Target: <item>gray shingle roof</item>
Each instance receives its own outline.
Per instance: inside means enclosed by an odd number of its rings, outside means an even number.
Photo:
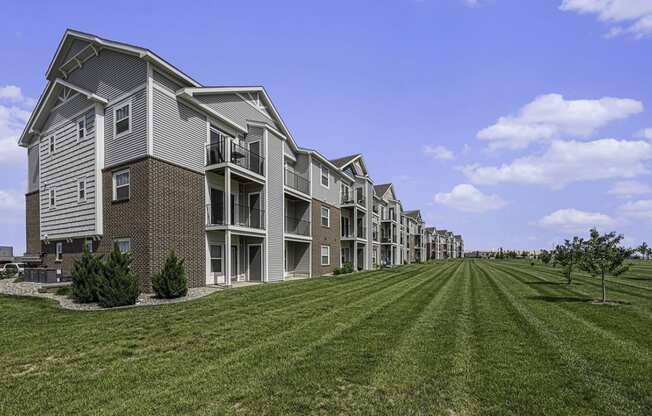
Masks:
[[[355,154],[353,155],[347,156],[335,159],[329,160],[330,162],[339,168],[341,168],[346,165],[354,159],[361,155],[359,154]]]

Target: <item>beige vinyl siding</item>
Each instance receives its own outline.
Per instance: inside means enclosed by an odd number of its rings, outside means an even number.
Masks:
[[[267,241],[268,251],[267,249],[268,268],[269,272],[268,277],[269,281],[283,280],[284,274],[284,199],[283,180],[284,176],[283,157],[283,144],[282,139],[268,131],[268,157],[266,161],[268,175],[267,180],[268,214],[267,230],[268,228]]]
[[[41,187],[40,198],[40,226],[41,234],[47,234],[49,240],[54,240],[58,238],[84,236],[94,234],[96,217],[95,202],[95,123],[94,110],[90,110],[84,114],[86,122],[86,136],[77,142],[77,117],[63,124],[53,132],[56,138],[56,149],[54,154],[49,153],[49,135],[42,137],[40,143],[41,174],[40,183]],[[81,178],[86,179],[86,201],[79,203],[77,194],[78,182]],[[53,210],[49,208],[49,192],[51,188],[55,188],[56,206]]]
[[[137,57],[121,53],[106,49],[102,49],[98,55],[85,62],[82,67],[71,72],[67,80],[71,83],[86,89],[110,101],[119,97],[124,94],[133,90],[140,85],[145,83],[147,78],[147,65],[145,61]]]
[[[39,189],[39,154],[40,144],[38,144],[33,146],[28,149],[28,184],[27,191],[28,193],[36,191]]]
[[[145,87],[128,98],[119,102],[112,106],[106,108],[105,113],[105,167],[109,167],[127,161],[139,158],[147,155],[148,150],[147,145],[147,115],[146,92]],[[114,124],[113,126],[114,107],[122,105],[131,100],[131,133],[115,138],[114,137]]]
[[[203,173],[204,169],[204,151],[207,140],[207,129],[205,117],[173,98],[154,88],[153,93],[153,152],[154,156],[178,165]]]
[[[255,121],[268,124],[276,128],[274,121],[269,117],[265,115],[243,100],[237,94],[212,94],[208,95],[199,95],[195,97],[200,101],[227,118],[243,127],[247,126],[247,121]]]

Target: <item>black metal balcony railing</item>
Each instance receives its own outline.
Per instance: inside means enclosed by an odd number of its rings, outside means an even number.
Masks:
[[[356,203],[361,206],[366,208],[366,198],[364,196],[360,196],[360,194],[356,199]]]
[[[237,204],[233,204],[230,217],[228,224],[233,225],[250,228],[261,229],[265,229],[265,221],[264,210],[256,208],[252,208],[247,205]],[[206,204],[206,215],[207,225],[225,225],[226,221],[225,208],[223,204]]]
[[[231,163],[232,163],[251,171],[263,176],[264,158],[256,153],[251,151],[245,147],[231,141]]]
[[[213,164],[224,163],[225,159],[225,143],[224,139],[219,139],[218,141],[207,145],[206,148],[206,162],[207,166]]]
[[[296,190],[305,194],[309,194],[310,190],[310,181],[303,177],[288,169],[285,169],[285,185]]]
[[[252,151],[245,147],[235,143],[229,138],[230,148],[230,162],[263,176],[264,158],[257,153]],[[206,148],[206,165],[218,164],[226,162],[226,139],[221,138],[216,141],[207,145]]]
[[[310,236],[311,222],[292,217],[286,216],[285,219],[285,232],[287,233],[306,236]]]

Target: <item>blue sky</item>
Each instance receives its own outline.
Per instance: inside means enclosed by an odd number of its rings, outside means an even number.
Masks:
[[[0,4],[2,46],[0,72],[0,243],[16,246],[16,252],[24,251],[25,150],[15,150],[16,135],[45,85],[44,74],[64,31],[68,27],[151,49],[205,85],[264,85],[300,145],[318,149],[331,158],[362,152],[375,183],[393,182],[406,209],[420,208],[429,224],[464,234],[467,249],[508,248],[545,248],[561,238],[593,227],[624,232],[630,245],[649,239],[652,228],[652,128],[652,91],[648,87],[652,64],[652,0],[442,0],[291,2],[180,2],[108,2],[87,7],[87,3],[23,1]]]

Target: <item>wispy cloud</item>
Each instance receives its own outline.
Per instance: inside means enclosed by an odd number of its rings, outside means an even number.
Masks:
[[[652,2],[648,0],[563,0],[560,6],[560,10],[574,12],[582,14],[592,14],[597,16],[598,20],[607,23],[610,28],[605,37],[613,37],[628,34],[630,34],[637,38],[643,38],[652,35]]]
[[[519,149],[528,147],[532,142],[562,138],[561,136],[582,137],[588,137],[597,129],[604,126],[612,121],[626,118],[643,111],[643,104],[635,99],[607,97],[596,99],[566,100],[561,94],[548,94],[537,97],[531,102],[522,107],[516,114],[500,117],[495,124],[481,130],[477,134],[477,138],[488,142],[491,149],[505,148],[512,149]]]
[[[473,185],[469,184],[461,184],[456,186],[449,193],[437,193],[434,198],[434,203],[464,212],[479,213],[500,209],[506,206],[507,202],[497,195],[488,195],[483,193]]]
[[[555,211],[539,220],[539,225],[547,228],[551,228],[560,231],[577,231],[586,230],[592,227],[596,227],[601,228],[614,226],[617,221],[608,215],[601,213],[583,211],[572,208],[566,208]]]
[[[473,184],[491,185],[501,183],[512,183],[545,185],[555,189],[563,188],[567,183],[615,178],[630,179],[650,172],[645,162],[652,160],[652,143],[645,141],[634,141],[610,139],[603,139],[587,142],[554,140],[544,154],[536,156],[529,156],[516,159],[512,162],[496,166],[467,165],[459,168]]]
[[[616,182],[608,192],[608,194],[613,195],[625,197],[629,197],[637,195],[652,194],[652,186],[642,182],[636,181],[620,181]]]
[[[25,151],[17,146],[17,141],[31,113],[35,100],[30,97],[24,96],[20,88],[13,85],[8,85],[4,86],[0,86],[0,163],[7,164],[17,164],[24,163],[25,155]]]
[[[454,153],[450,150],[444,146],[440,145],[425,145],[423,148],[423,153],[426,155],[435,159],[444,160],[450,160],[454,159]]]

